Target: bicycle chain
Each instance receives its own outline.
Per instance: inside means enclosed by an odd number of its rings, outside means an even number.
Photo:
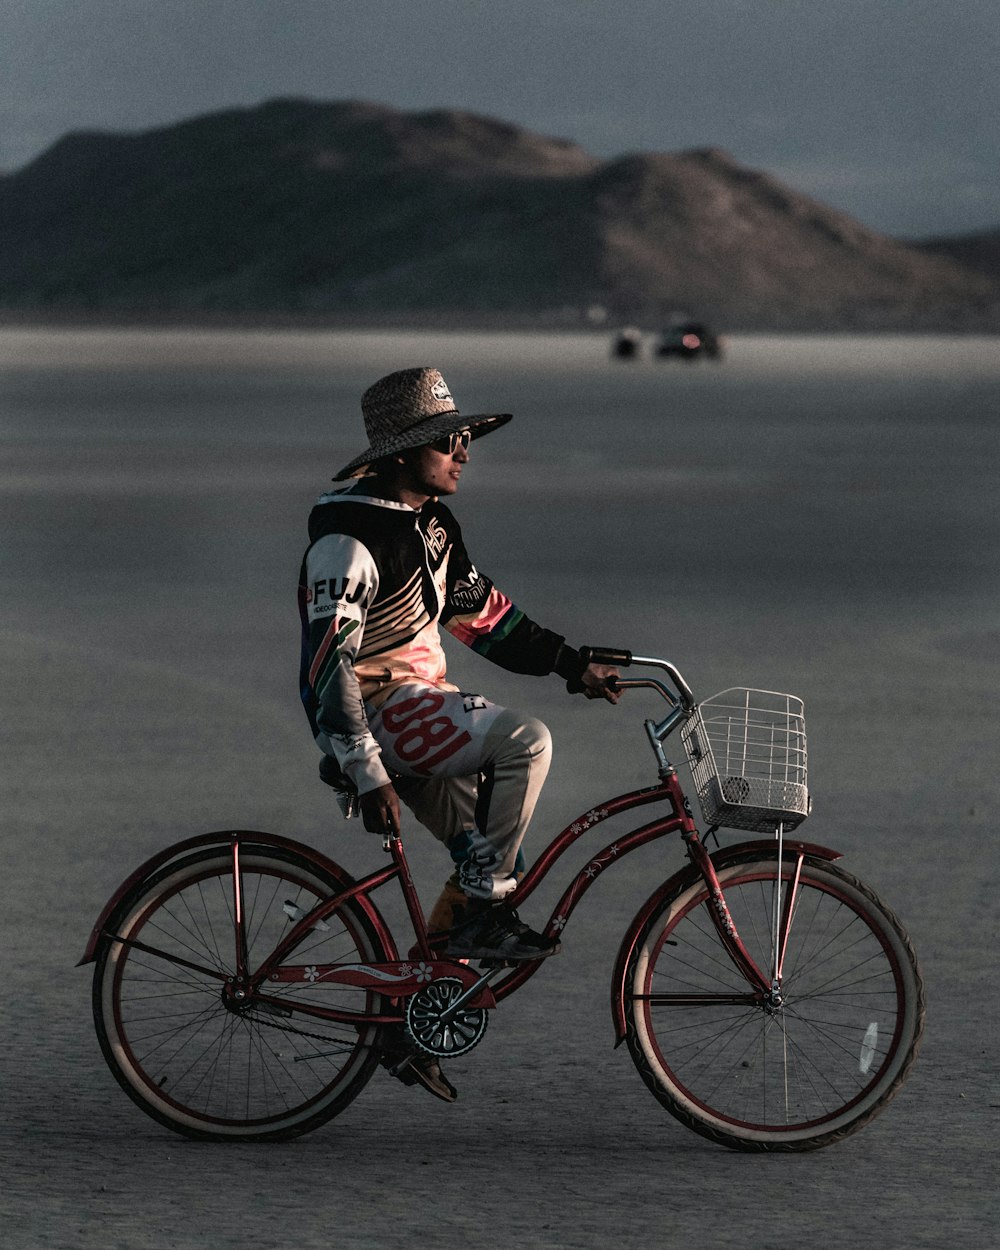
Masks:
[[[262,1025],[299,1036],[323,1042],[329,1045],[342,1046],[345,1050],[354,1048],[347,1042],[341,1042],[337,1039],[328,1035],[315,1034],[309,1031],[277,1023],[271,1020],[262,1019],[259,1015],[251,1016],[247,1013],[241,1015],[241,1019],[252,1019],[253,1023]]]

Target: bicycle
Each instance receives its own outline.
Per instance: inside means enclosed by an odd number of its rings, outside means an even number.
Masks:
[[[517,904],[528,898],[569,846],[607,819],[659,802],[669,809],[594,854],[564,891],[543,932],[560,936],[583,895],[607,869],[650,842],[679,832],[690,862],[658,886],[632,919],[618,950],[610,993],[616,1047],[624,1043],[655,1099],[687,1127],[721,1145],[748,1151],[801,1151],[825,1146],[858,1130],[882,1110],[904,1082],[916,1055],[924,1023],[924,992],[914,949],[899,920],[871,889],[835,864],[839,852],[788,837],[809,812],[803,706],[794,696],[737,688],[697,705],[679,670],[668,661],[591,647],[585,655],[596,662],[658,669],[668,677],[620,677],[620,689],[652,688],[670,704],[664,719],[644,721],[658,770],[658,782],[594,806],[558,834],[515,889]],[[419,1051],[446,1060],[465,1054],[482,1040],[491,1011],[535,974],[541,963],[467,963],[440,956],[430,939],[399,835],[383,838],[389,864],[357,880],[320,852],[281,836],[251,831],[222,831],[189,838],[150,858],[117,889],[97,920],[81,964],[95,962],[92,1008],[103,1054],[124,1092],[158,1123],[193,1138],[260,1141],[288,1138],[310,1131],[340,1113],[361,1091],[402,1029],[409,1049],[393,1070],[398,1071]],[[679,728],[709,836],[722,827],[771,835],[708,852],[663,742]],[[371,895],[392,880],[400,884],[415,941],[405,958]]]

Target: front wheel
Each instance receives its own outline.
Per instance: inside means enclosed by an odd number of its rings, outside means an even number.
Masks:
[[[925,996],[913,947],[895,915],[868,887],[829,862],[806,858],[796,885],[794,860],[755,852],[717,872],[736,928],[758,968],[768,976],[771,970],[776,892],[779,916],[786,891],[795,889],[779,996],[774,1002],[749,1001],[753,992],[726,952],[709,915],[708,893],[700,875],[690,875],[653,913],[640,934],[625,973],[626,1038],[634,1063],[656,1098],[686,1126],[717,1143],[746,1151],[801,1151],[825,1146],[858,1130],[881,1111],[902,1084],[915,1057],[923,1027]]]
[[[93,1004],[96,1027],[103,1054],[124,1091],[155,1120],[184,1135],[202,1139],[271,1140],[303,1134],[341,1111],[370,1079],[378,1060],[376,1024],[340,1024],[296,1009],[329,1006],[371,1014],[380,1010],[380,997],[350,986],[289,982],[268,988],[268,1002],[236,1004],[226,985],[236,970],[232,853],[216,847],[171,864],[134,888],[110,923],[114,935],[103,938],[95,970]],[[294,923],[317,903],[342,889],[345,883],[295,852],[271,847],[245,846],[240,855],[243,914],[248,967],[259,967]],[[356,903],[349,901],[310,932],[292,957],[298,963],[372,962],[387,958],[371,923]]]

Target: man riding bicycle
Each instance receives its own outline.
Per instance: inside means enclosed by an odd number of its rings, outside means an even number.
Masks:
[[[551,744],[547,728],[537,720],[449,684],[438,624],[471,648],[508,671],[540,675],[556,672],[572,689],[616,704],[612,666],[585,664],[564,638],[535,624],[470,561],[458,523],[440,498],[456,493],[471,441],[507,424],[511,414],[461,416],[438,369],[412,368],[387,375],[365,392],[361,405],[370,446],[335,475],[335,481],[358,479],[350,488],[323,494],[309,517],[309,545],[302,562],[299,593],[303,640],[300,690],[315,738],[324,755],[321,774],[356,789],[365,828],[389,834],[400,830],[400,800],[447,846],[455,867],[429,917],[429,929],[442,935],[443,953],[456,958],[531,960],[557,953],[560,944],[527,927],[505,901],[524,871],[521,844],[550,764]],[[450,1101],[457,1095],[429,1055],[398,1073]]]

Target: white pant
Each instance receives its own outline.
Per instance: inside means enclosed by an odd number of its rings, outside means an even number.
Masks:
[[[401,775],[396,790],[418,820],[447,845],[456,866],[455,881],[467,895],[482,898],[498,898],[513,888],[523,864],[518,852],[551,762],[551,740],[548,729],[538,720],[495,705],[479,695],[442,690],[414,682],[398,689],[379,709],[367,708],[369,721],[387,767]]]

